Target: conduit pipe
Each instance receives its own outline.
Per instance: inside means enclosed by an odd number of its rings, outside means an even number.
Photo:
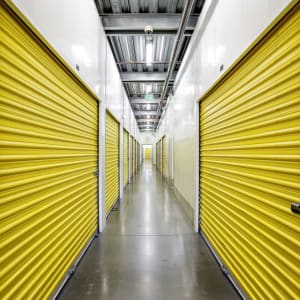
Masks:
[[[185,29],[188,23],[189,18],[191,14],[192,10],[194,6],[195,0],[185,0],[185,4],[180,23],[178,28],[170,58],[170,62],[168,68],[166,78],[163,85],[160,101],[158,106],[157,113],[159,116],[166,93],[167,92],[170,79],[173,72],[176,64],[176,60],[179,54],[180,48],[181,50],[181,45],[183,41]],[[156,129],[158,128],[161,120],[161,117],[160,120],[156,127]]]

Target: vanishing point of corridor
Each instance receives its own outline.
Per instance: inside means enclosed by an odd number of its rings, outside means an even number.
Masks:
[[[121,205],[110,213],[105,231],[96,238],[79,265],[76,271],[62,291],[59,300],[73,299],[83,299],[87,300],[106,299],[112,300],[127,299],[131,300],[140,299],[158,300],[179,299],[239,299],[239,297],[227,278],[223,275],[209,250],[199,234],[193,232],[193,228],[173,194],[172,190],[163,180],[155,167],[148,163],[144,163],[133,183],[127,186]]]

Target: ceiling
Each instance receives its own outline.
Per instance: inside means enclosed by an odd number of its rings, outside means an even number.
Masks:
[[[185,0],[95,0],[99,15],[101,19],[118,68],[126,92],[137,121],[140,131],[155,131],[166,104],[169,93],[172,91],[173,85],[175,79],[197,21],[203,6],[204,0],[195,0],[191,8],[181,40],[180,46],[174,55],[174,43],[178,37],[178,31],[184,10]],[[151,64],[148,57],[146,51],[147,36],[144,30],[147,25],[151,25],[154,31],[150,34],[152,47]],[[170,60],[174,57],[174,67],[170,68]]]

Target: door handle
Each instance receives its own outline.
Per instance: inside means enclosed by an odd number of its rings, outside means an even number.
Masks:
[[[291,203],[291,211],[297,214],[300,214],[300,203]]]

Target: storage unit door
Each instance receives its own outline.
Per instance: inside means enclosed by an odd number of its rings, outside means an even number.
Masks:
[[[162,169],[163,177],[167,178],[167,163],[168,165],[167,154],[166,139],[165,135],[162,140]]]
[[[1,6],[1,72],[0,111],[1,117],[0,140],[1,174],[0,197],[0,299],[49,299],[75,261],[97,230],[97,178],[93,175],[97,169],[98,129],[98,103],[96,98],[56,54],[25,20],[20,20],[13,7],[8,7],[2,1]]]
[[[110,212],[113,207],[119,196],[119,124],[109,112],[106,112],[106,160],[105,158],[106,164],[106,200],[105,205],[106,215]]]
[[[129,159],[128,152],[129,140],[129,136],[128,132],[124,129],[123,134],[124,134],[123,137],[123,183],[124,187],[127,185],[128,181],[128,175]]]
[[[300,201],[300,94],[299,83],[300,57],[299,46],[300,10],[298,5],[258,44],[240,62],[203,100],[200,105],[200,139],[201,143],[200,158],[200,192],[201,198],[200,225],[204,233],[225,264],[251,299],[299,299],[300,291],[300,215],[291,211],[291,203]]]
[[[145,148],[145,160],[150,160],[151,158],[151,148]]]

